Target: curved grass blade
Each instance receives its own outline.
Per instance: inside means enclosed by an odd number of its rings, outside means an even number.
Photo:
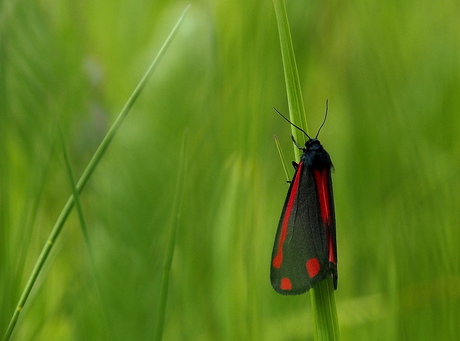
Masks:
[[[100,283],[98,280],[97,273],[95,265],[95,259],[93,250],[91,246],[88,229],[83,211],[83,209],[80,198],[80,194],[78,193],[71,165],[69,156],[66,149],[64,137],[62,132],[62,128],[58,120],[59,135],[62,152],[69,180],[69,183],[71,187],[80,224],[85,242],[88,249],[91,266],[92,273],[95,284],[96,291],[97,297],[101,304],[103,303]],[[108,319],[107,314],[107,310],[103,309],[100,313],[103,317],[101,323],[105,323],[106,330],[110,331]]]
[[[77,193],[81,192],[91,176],[116,133],[145,86],[148,80],[172,41],[184,17],[190,6],[188,5],[176,23],[146,72],[136,87],[96,151],[88,164],[76,186]],[[71,195],[61,212],[36,262],[31,274],[21,295],[19,301],[11,319],[3,339],[5,341],[9,340],[14,330],[16,323],[38,277],[61,231],[63,226],[75,203],[74,195]]]

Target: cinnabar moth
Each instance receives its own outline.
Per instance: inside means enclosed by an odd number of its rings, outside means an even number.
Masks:
[[[271,283],[275,291],[281,294],[288,295],[302,294],[330,275],[332,276],[335,290],[338,282],[337,267],[336,227],[331,172],[333,167],[330,157],[317,138],[327,116],[327,101],[326,104],[326,112],[324,120],[317,132],[315,138],[311,138],[305,131],[295,125],[280,113],[278,113],[292,125],[304,133],[308,139],[304,147],[299,146],[291,135],[293,143],[304,152],[298,164],[293,162],[295,173],[290,185],[279,222],[272,255],[271,270]]]

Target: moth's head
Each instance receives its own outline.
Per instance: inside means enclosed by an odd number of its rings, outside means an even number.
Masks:
[[[311,138],[306,141],[305,146],[307,150],[318,149],[322,148],[320,141],[316,138]]]

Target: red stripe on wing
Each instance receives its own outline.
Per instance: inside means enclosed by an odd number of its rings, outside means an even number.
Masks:
[[[336,261],[334,249],[332,239],[329,232],[328,237],[328,243],[329,261],[335,264],[337,264]]]
[[[299,162],[294,180],[283,219],[282,223],[281,232],[280,232],[276,256],[272,259],[272,266],[278,269],[281,267],[283,259],[283,246],[287,236],[288,232],[288,225],[291,214],[295,200],[297,196],[299,185],[302,172],[303,164],[302,162]]]
[[[324,226],[328,226],[331,222],[330,211],[329,190],[328,186],[327,169],[323,169],[322,171],[315,169],[314,172],[318,194],[318,197],[320,205],[321,215]]]
[[[324,225],[327,229],[328,237],[328,245],[329,261],[336,264],[335,252],[334,251],[333,242],[328,228],[331,223],[331,212],[329,192],[328,169],[319,170],[315,169],[314,172],[320,206],[321,216]]]

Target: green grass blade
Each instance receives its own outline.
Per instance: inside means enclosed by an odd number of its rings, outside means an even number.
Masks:
[[[65,144],[64,137],[62,132],[62,128],[59,123],[59,135],[61,147],[65,165],[72,191],[72,193],[77,211],[84,238],[90,253],[92,252],[90,245],[90,240],[85,218],[84,216],[79,193],[77,189],[70,161]]]
[[[320,282],[311,290],[312,313],[314,318],[315,334],[315,340],[321,341],[340,340],[340,335],[335,298],[335,294],[333,286],[332,278],[328,277],[327,279]]]
[[[187,167],[187,148],[188,136],[187,131],[185,131],[180,154],[179,172],[176,187],[173,206],[170,226],[170,230],[163,269],[163,273],[162,280],[159,303],[158,318],[155,333],[154,340],[158,341],[162,340],[167,303],[169,284],[169,278],[176,242],[177,231],[179,226],[182,203],[184,194],[185,178]]]
[[[88,164],[76,186],[76,192],[81,192],[91,176],[116,133],[145,86],[152,73],[172,41],[184,17],[190,6],[188,5],[178,20],[160,49],[153,61],[129,98]],[[14,330],[16,323],[23,308],[46,261],[61,231],[63,226],[75,203],[73,194],[67,201],[56,222],[37,260],[13,314],[5,334],[3,340],[9,340]]]
[[[275,9],[279,33],[282,56],[291,121],[308,132],[300,84],[292,43],[287,15],[284,0],[274,0]],[[315,323],[315,340],[320,341],[340,340],[340,335],[338,325],[334,291],[331,277],[317,284],[315,288],[310,290],[312,303],[312,311]],[[299,131],[291,126],[293,136],[295,136],[297,140],[301,140]],[[294,145],[295,156],[298,161],[300,158],[300,150]]]
[[[274,134],[274,138],[277,149],[279,154],[284,171],[288,182],[289,181],[291,180],[291,177],[290,177],[287,169],[285,157],[281,147],[277,136],[275,135]]]
[[[274,4],[278,27],[282,58],[284,70],[289,111],[290,118],[291,122],[305,130],[308,134],[308,127],[304,109],[303,100],[294,52],[292,42],[289,24],[285,6],[284,0],[273,0]],[[305,138],[297,129],[291,126],[291,130],[293,135],[297,141],[301,141]],[[294,146],[294,152],[297,160],[300,159],[301,151]]]
[[[59,133],[59,137],[64,161],[72,192],[82,232],[88,250],[91,263],[91,268],[92,270],[99,301],[102,303],[103,302],[101,292],[101,288],[95,268],[95,260],[89,236],[88,228],[86,222],[85,216],[84,215],[79,192],[78,192],[73,174],[72,168],[66,146],[60,123],[58,121]],[[104,318],[101,322],[106,324],[107,330],[110,330],[108,320],[106,313],[106,310],[102,309],[102,314]]]

